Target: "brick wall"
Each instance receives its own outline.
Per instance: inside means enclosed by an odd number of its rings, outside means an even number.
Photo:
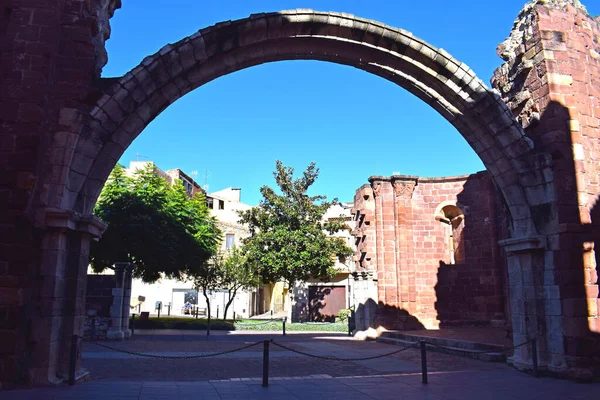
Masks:
[[[49,239],[43,239],[45,223],[44,207],[61,207],[65,184],[83,116],[89,114],[96,95],[94,85],[106,60],[104,41],[109,35],[108,19],[119,1],[90,2],[81,0],[14,0],[0,5],[0,44],[2,48],[0,63],[0,78],[2,82],[0,93],[0,287],[0,342],[8,344],[0,359],[0,382],[23,383],[57,381],[57,354],[61,353],[57,331],[74,329],[60,326],[74,311],[73,293],[67,293],[71,286],[64,284],[66,274],[64,239],[51,244]],[[63,262],[52,269],[40,268],[40,260],[47,256],[51,251]],[[55,297],[65,301],[55,301]]]
[[[116,286],[116,281],[114,275],[87,275],[86,318],[84,324],[84,337],[92,337],[92,330],[96,339],[101,339],[106,338],[106,333],[111,326],[110,309],[113,302],[113,295],[112,291]]]
[[[526,133],[534,140],[538,151],[547,153],[551,157],[555,184],[555,193],[537,193],[555,201],[554,209],[540,210],[537,224],[548,237],[543,277],[547,292],[545,325],[556,339],[549,342],[549,353],[565,353],[570,357],[586,357],[600,349],[600,328],[597,262],[597,253],[594,249],[600,241],[598,198],[600,194],[600,166],[597,161],[597,155],[600,150],[600,34],[599,18],[593,19],[578,2],[551,0],[542,5],[528,5],[517,19],[512,35],[499,47],[499,53],[507,62],[496,71],[492,83],[526,129]],[[572,363],[584,366],[586,362],[559,359],[560,366]]]
[[[473,175],[445,178],[424,178],[400,176],[370,178],[371,184],[363,186],[356,192],[354,213],[358,223],[354,232],[358,245],[355,257],[361,269],[377,271],[379,312],[376,321],[386,328],[405,329],[429,328],[458,325],[484,325],[505,320],[505,288],[506,268],[497,245],[498,239],[506,237],[507,231],[503,218],[504,212],[497,192],[488,173],[483,172]],[[451,232],[456,242],[451,241]]]

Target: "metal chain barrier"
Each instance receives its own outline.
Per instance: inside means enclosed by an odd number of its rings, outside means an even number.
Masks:
[[[271,319],[273,320],[268,320],[264,322],[258,323],[240,323],[234,322],[234,326],[247,327],[259,326],[268,324],[273,323],[280,323],[283,321],[279,319]]]
[[[150,354],[144,353],[125,350],[99,343],[94,341],[90,341],[84,338],[80,338],[85,342],[90,343],[99,347],[105,348],[113,351],[142,357],[162,359],[192,359],[213,357],[236,352],[250,348],[262,343],[262,341],[255,342],[235,349],[219,352],[200,355],[180,356],[170,356]]]
[[[329,356],[325,356],[315,355],[291,348],[273,341],[271,341],[272,344],[281,348],[295,353],[314,358],[326,360],[337,361],[362,361],[375,359],[390,356],[402,352],[411,348],[415,348],[418,343],[413,343],[410,345],[395,351],[379,355],[366,357],[360,357],[344,358]]]
[[[417,343],[412,343],[407,346],[391,352],[374,356],[342,358],[343,357],[325,356],[317,355],[294,349],[271,340],[265,340],[256,342],[237,348],[220,352],[211,353],[199,355],[181,356],[169,356],[150,354],[125,350],[88,340],[82,337],[75,335],[71,335],[71,352],[68,381],[69,385],[74,385],[75,381],[75,368],[77,356],[77,350],[79,339],[85,342],[93,344],[99,347],[118,352],[136,356],[161,359],[198,359],[218,356],[244,350],[258,345],[263,343],[263,381],[262,385],[266,388],[269,384],[269,345],[272,344],[280,348],[294,353],[313,358],[331,361],[363,361],[376,359],[391,356],[415,347],[419,345],[421,354],[421,367],[422,383],[427,385],[428,381],[427,352],[427,344],[436,347],[455,351],[460,349],[455,349],[425,341],[421,341]],[[537,346],[535,337],[518,345],[501,349],[504,351],[515,349],[528,344],[532,345],[532,373],[534,377],[538,377]],[[491,354],[498,353],[498,351],[476,351],[477,354]],[[264,323],[269,323],[274,322],[271,320]]]
[[[478,351],[474,350],[463,349],[453,348],[441,345],[427,341],[423,341],[428,345],[432,345],[431,346],[448,350],[459,352],[466,352],[474,354],[496,354],[500,352],[504,352],[521,347],[530,343],[532,340],[528,340],[516,346],[502,348],[496,351],[482,350]]]

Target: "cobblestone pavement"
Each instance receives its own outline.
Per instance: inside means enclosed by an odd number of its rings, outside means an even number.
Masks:
[[[91,380],[74,386],[28,390],[0,391],[1,400],[42,399],[237,399],[418,399],[454,400],[489,399],[599,400],[600,384],[582,384],[548,378],[535,379],[502,363],[491,363],[428,351],[429,384],[422,385],[420,370],[420,352],[413,348],[394,355],[364,361],[333,361],[307,357],[270,344],[270,384],[268,388],[262,387],[262,343],[249,349],[215,357],[184,360],[145,358],[113,351],[86,342],[83,349],[84,367],[90,371]],[[172,340],[180,334],[173,331],[174,335],[138,335],[135,339],[124,342],[99,342],[123,350],[166,356],[201,355],[238,348],[267,338],[298,351],[329,357],[358,358],[384,354],[401,349],[397,346],[373,342],[363,342],[339,335],[245,335],[213,336],[185,335],[188,340]]]

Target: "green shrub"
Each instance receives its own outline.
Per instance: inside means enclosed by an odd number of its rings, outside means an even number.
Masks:
[[[135,324],[135,329],[170,329],[193,330],[206,330],[208,323],[207,319],[177,318],[168,317],[160,318],[153,317],[147,320],[136,319]],[[229,321],[217,320],[211,320],[211,330],[235,330],[233,323]]]
[[[351,314],[351,310],[349,309],[343,309],[338,312],[337,322],[346,322]]]

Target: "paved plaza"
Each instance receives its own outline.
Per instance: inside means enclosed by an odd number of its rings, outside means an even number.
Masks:
[[[118,352],[87,342],[83,348],[84,367],[90,371],[90,380],[73,386],[4,391],[0,392],[1,400],[74,399],[278,399],[426,399],[449,400],[492,399],[597,400],[600,395],[600,383],[586,384],[543,377],[536,379],[503,363],[492,363],[428,351],[429,384],[421,384],[421,360],[419,349],[410,349],[391,355],[370,360],[336,361],[311,357],[279,347],[275,343],[297,351],[329,358],[364,358],[398,351],[401,347],[381,343],[360,341],[335,333],[289,333],[284,337],[279,333],[236,333],[214,332],[209,338],[203,332],[183,331],[140,331],[133,340],[122,342],[98,342],[129,353]],[[265,339],[274,339],[270,346],[269,387],[262,387],[263,343],[216,357],[183,359],[178,357],[203,356],[213,353],[233,350],[259,342]],[[135,353],[149,354],[166,358],[147,358]]]

